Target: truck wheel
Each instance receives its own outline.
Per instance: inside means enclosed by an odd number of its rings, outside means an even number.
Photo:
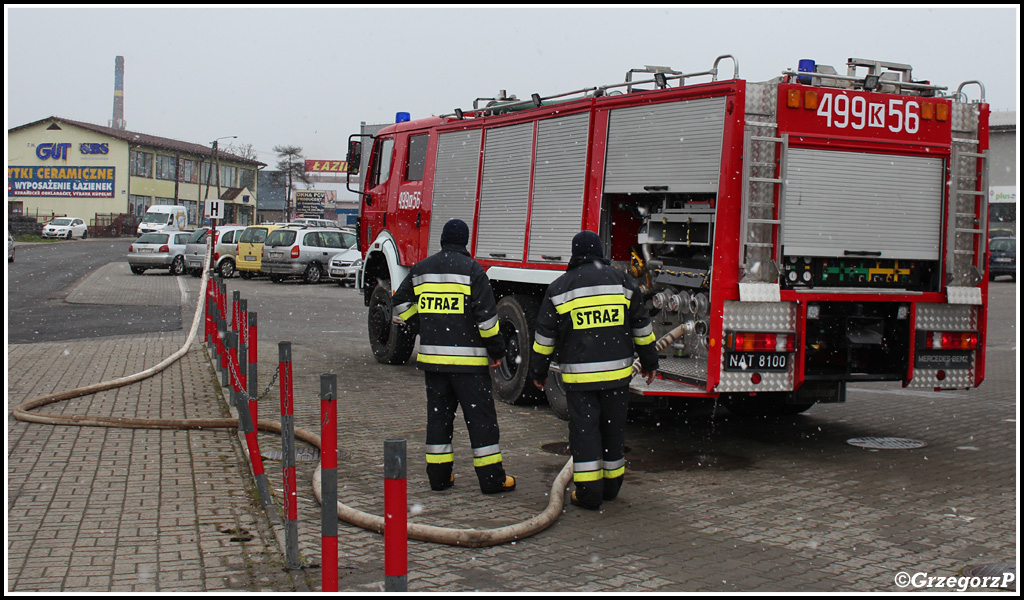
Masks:
[[[514,405],[539,403],[543,399],[543,395],[527,378],[532,352],[536,318],[540,303],[536,298],[526,295],[511,295],[503,298],[497,303],[497,314],[500,330],[506,344],[506,355],[500,367],[492,370],[492,379],[494,395],[499,400]]]
[[[545,387],[545,395],[552,410],[558,418],[565,421],[569,421],[569,412],[565,387],[559,370],[551,369],[548,374],[548,378]]]
[[[390,290],[390,281],[382,280],[373,291],[370,299],[367,324],[369,339],[374,356],[379,363],[396,365],[404,364],[409,360],[415,344],[416,332],[410,327],[406,325],[400,325],[392,322],[393,309],[392,296]]]
[[[755,396],[744,394],[732,394],[722,397],[721,402],[730,412],[741,419],[752,418],[767,418],[793,416],[805,412],[813,406],[815,402],[807,402],[796,404],[786,402],[788,393],[782,392],[780,393],[762,393]]]

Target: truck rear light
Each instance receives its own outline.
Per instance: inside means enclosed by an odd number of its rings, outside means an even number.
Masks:
[[[169,246],[167,245],[163,245],[159,248],[158,252],[161,253],[169,253]]]
[[[935,108],[934,104],[929,102],[924,102],[921,106],[921,118],[925,120],[932,120],[935,115],[934,107]]]
[[[788,333],[760,333],[736,332],[727,334],[726,339],[726,347],[731,350],[738,351],[784,352],[795,352],[795,335]]]
[[[804,93],[804,109],[818,109],[818,92],[811,90],[809,90]]]
[[[939,121],[948,121],[949,117],[949,105],[945,104],[938,104],[936,108],[936,119]]]
[[[290,257],[294,259],[298,258],[300,254],[299,246],[298,245],[291,247],[290,253]]]
[[[979,343],[979,335],[975,332],[926,332],[924,339],[925,348],[936,350],[977,350]]]

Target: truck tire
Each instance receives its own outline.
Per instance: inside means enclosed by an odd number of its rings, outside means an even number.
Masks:
[[[415,330],[407,325],[400,325],[392,322],[393,308],[392,298],[389,280],[382,280],[372,292],[369,305],[367,325],[370,344],[375,358],[380,363],[393,365],[404,364],[409,360],[415,344],[416,334]]]
[[[569,421],[569,412],[565,387],[559,370],[551,369],[549,372],[545,387],[545,395],[552,412],[560,419],[564,421]]]
[[[514,405],[537,404],[543,400],[544,394],[528,381],[527,376],[531,358],[534,339],[536,317],[539,307],[539,302],[536,298],[526,295],[511,295],[503,298],[497,303],[497,314],[500,330],[506,344],[506,356],[500,367],[491,371],[494,396],[503,402]]]

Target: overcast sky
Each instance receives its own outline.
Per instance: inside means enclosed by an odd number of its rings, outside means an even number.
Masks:
[[[455,5],[428,7],[87,7],[5,6],[5,107],[8,128],[56,115],[106,126],[112,115],[115,56],[125,57],[124,116],[130,130],[204,144],[222,136],[237,135],[239,144],[252,144],[267,165],[276,164],[275,145],[298,145],[310,159],[343,159],[348,135],[358,132],[360,122],[392,122],[397,111],[408,111],[414,118],[453,112],[454,107],[471,108],[474,98],[491,97],[503,89],[524,99],[535,92],[545,95],[623,81],[628,69],[657,64],[690,73],[709,69],[718,55],[731,54],[737,58],[741,78],[762,82],[796,66],[800,58],[811,58],[845,72],[846,58],[857,57],[912,64],[914,77],[955,90],[962,81],[981,80],[992,109],[1018,109],[1019,8],[1014,4],[983,7],[706,7],[635,6],[606,8],[521,6],[496,8]],[[980,95],[977,85],[965,89],[972,100]],[[731,63],[723,61],[724,78],[731,77]]]

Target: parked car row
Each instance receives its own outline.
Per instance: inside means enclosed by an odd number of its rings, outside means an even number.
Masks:
[[[171,274],[178,275],[186,272],[199,277],[207,258],[209,236],[214,234],[212,268],[223,277],[232,277],[236,272],[244,279],[267,274],[273,283],[292,278],[300,278],[307,283],[317,283],[326,279],[337,281],[340,285],[354,284],[357,271],[361,265],[361,257],[357,248],[355,231],[346,228],[317,226],[306,222],[291,222],[246,226],[231,224],[218,226],[215,231],[207,226],[191,231],[166,230],[144,234],[129,247],[128,262],[133,273],[140,274],[151,268],[166,268]]]

